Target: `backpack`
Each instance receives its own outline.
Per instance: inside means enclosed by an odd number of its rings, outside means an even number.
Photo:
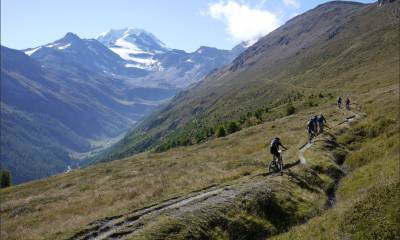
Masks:
[[[312,119],[308,121],[307,126],[308,129],[313,129],[314,128],[314,124],[315,124],[313,120],[314,119]]]
[[[322,122],[326,121],[323,115],[322,115],[318,117],[318,122],[320,123],[324,123]]]

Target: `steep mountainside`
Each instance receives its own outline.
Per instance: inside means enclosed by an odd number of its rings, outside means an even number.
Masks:
[[[310,11],[294,18],[250,47],[229,65],[209,76],[194,88],[177,96],[164,108],[148,117],[131,133],[106,154],[106,159],[122,158],[147,149],[156,148],[161,150],[176,146],[187,145],[203,141],[213,135],[218,126],[227,124],[231,121],[244,125],[253,124],[252,113],[265,118],[277,117],[272,114],[261,116],[270,108],[302,98],[309,92],[322,91],[343,88],[357,81],[356,91],[364,90],[367,83],[360,81],[365,70],[375,76],[376,71],[364,68],[384,54],[389,54],[386,61],[392,65],[393,56],[388,53],[397,51],[396,35],[397,27],[396,9],[398,2],[387,5],[368,4],[335,1],[321,5]],[[386,46],[382,50],[376,46]]]

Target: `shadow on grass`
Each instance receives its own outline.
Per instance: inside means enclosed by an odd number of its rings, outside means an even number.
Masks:
[[[282,175],[278,172],[265,172],[267,173],[263,172],[265,173],[260,173],[253,176],[250,178],[252,179],[256,177],[262,176],[263,177],[264,177],[272,175]],[[300,160],[298,160],[292,163],[284,164],[284,165],[283,169],[286,170],[284,169],[289,169],[299,164],[300,164]]]

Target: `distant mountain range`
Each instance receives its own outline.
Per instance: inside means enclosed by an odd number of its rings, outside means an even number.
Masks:
[[[122,137],[135,123],[162,103],[173,97],[177,92],[198,82],[213,70],[229,63],[245,49],[244,44],[239,45],[232,50],[221,50],[209,47],[201,47],[193,53],[168,48],[152,34],[140,29],[127,28],[119,30],[111,30],[100,35],[95,39],[82,39],[72,33],[67,33],[63,38],[41,46],[20,51],[1,46],[1,106],[2,110],[1,139],[1,167],[11,170],[14,184],[40,178],[64,171],[69,167],[76,167],[80,162],[76,160],[85,158]]]

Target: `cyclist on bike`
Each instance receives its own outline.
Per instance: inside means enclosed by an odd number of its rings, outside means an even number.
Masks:
[[[311,118],[308,122],[307,124],[307,128],[309,137],[309,142],[311,143],[312,138],[315,136],[316,129],[316,125],[314,119],[315,118]]]
[[[349,110],[350,110],[350,100],[348,96],[345,101],[346,105],[346,109]]]
[[[280,145],[283,149],[287,150],[288,149],[284,146],[282,144],[279,137],[275,137],[271,142],[270,147],[270,152],[273,156],[273,161],[275,161],[281,159],[281,156],[279,152],[279,149]]]
[[[326,124],[326,120],[323,115],[322,112],[318,118],[318,121],[319,133],[323,133],[324,129],[324,124]]]
[[[337,104],[339,109],[343,108],[342,107],[342,98],[340,95],[337,100]]]
[[[316,114],[312,119],[312,120],[314,124],[314,131],[316,135],[318,133],[317,129],[318,131],[318,117]]]

